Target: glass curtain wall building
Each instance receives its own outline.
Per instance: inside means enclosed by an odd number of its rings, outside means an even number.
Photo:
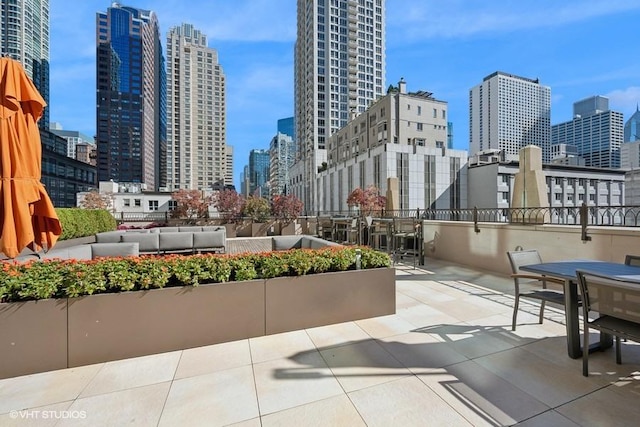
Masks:
[[[268,150],[258,149],[250,150],[248,171],[249,177],[249,195],[255,195],[260,197],[269,198],[270,194],[268,187],[270,166],[270,156]]]
[[[631,116],[624,126],[624,142],[632,142],[640,140],[640,108],[637,107],[636,112]]]
[[[97,169],[99,181],[110,181],[141,183],[144,190],[155,190],[164,185],[166,160],[166,76],[164,59],[160,40],[158,20],[154,12],[113,3],[105,12],[97,12],[97,65]]]

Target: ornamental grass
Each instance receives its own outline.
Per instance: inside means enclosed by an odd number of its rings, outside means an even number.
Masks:
[[[217,254],[144,256],[99,258],[92,260],[45,260],[20,263],[5,260],[0,271],[0,302],[12,302],[56,298],[76,297],[101,293],[113,293],[153,289],[176,286],[197,286],[201,284],[208,284],[303,275],[352,270],[356,269],[356,253],[360,251],[362,269],[390,267],[389,254],[378,252],[368,247],[351,246],[316,249],[294,249],[286,251],[224,255]]]

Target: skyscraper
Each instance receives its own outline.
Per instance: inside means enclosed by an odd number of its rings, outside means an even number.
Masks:
[[[165,185],[166,163],[166,74],[157,18],[154,12],[113,3],[105,12],[97,12],[97,152],[98,181],[140,182],[146,190],[154,190]]]
[[[226,163],[225,180],[224,182],[225,186],[234,186],[233,181],[233,167],[234,161],[233,150],[233,146],[226,144]]]
[[[552,145],[566,144],[576,147],[578,156],[584,159],[585,166],[608,168],[620,168],[620,147],[623,141],[623,113],[609,110],[609,99],[601,96],[593,96],[574,103],[573,110],[573,120],[561,123],[552,126]]]
[[[49,16],[49,0],[14,0],[10,1],[3,1],[0,10],[0,54],[8,56],[20,62],[49,107],[49,45],[50,41],[49,32],[50,23]],[[38,124],[41,129],[49,130],[49,108],[45,108]]]
[[[270,159],[268,150],[258,149],[254,149],[250,151],[248,172],[249,176],[249,195],[253,195],[257,193],[260,197],[269,198],[269,193],[267,184],[269,180]]]
[[[167,37],[167,55],[169,66],[167,71],[168,113],[168,145],[167,156],[168,186],[170,190],[187,189],[205,190],[225,184],[226,177],[227,162],[226,145],[226,85],[224,72],[218,61],[218,54],[216,50],[208,47],[206,35],[189,24],[183,24],[169,30]]]
[[[470,127],[470,157],[482,151],[498,149],[502,151],[505,160],[518,160],[519,152],[522,147],[529,145],[535,145],[542,148],[543,162],[548,162],[550,158],[551,125],[550,120],[551,101],[550,103],[551,91],[549,87],[541,85],[538,79],[531,79],[497,71],[484,78],[482,83],[472,88],[469,95]]]
[[[290,169],[294,163],[295,151],[295,146],[292,137],[288,134],[279,132],[272,138],[269,151],[270,155],[270,174],[269,178],[271,195],[289,194],[289,181]]]
[[[329,137],[347,124],[350,114],[364,112],[372,101],[383,95],[385,80],[385,0],[297,0],[297,38],[295,46],[295,121],[296,131],[295,140],[298,146],[296,163],[293,180],[296,184],[293,192],[304,201],[307,211],[319,205],[316,176],[319,169],[327,159],[327,145]]]
[[[624,142],[632,142],[640,140],[640,108],[637,106],[636,112],[628,119],[624,126]]]

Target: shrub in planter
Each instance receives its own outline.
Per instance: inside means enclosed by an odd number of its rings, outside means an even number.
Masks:
[[[252,196],[247,199],[243,208],[243,215],[250,218],[254,222],[265,222],[269,218],[271,213],[271,209],[267,200],[263,198],[259,197]]]
[[[185,256],[178,255],[102,258],[84,261],[70,260],[51,260],[33,261],[22,264],[11,262],[4,262],[0,271],[0,302],[8,302],[71,297],[101,293],[123,292],[175,286],[195,286],[205,283],[217,283],[289,276],[297,276],[335,271],[343,271],[356,268],[356,247],[331,247],[319,249],[295,249],[286,251],[233,255],[205,254]],[[389,267],[390,257],[367,247],[360,247],[362,269]]]

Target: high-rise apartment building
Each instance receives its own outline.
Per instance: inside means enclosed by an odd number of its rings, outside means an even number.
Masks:
[[[327,146],[329,137],[347,124],[351,114],[364,112],[374,100],[383,95],[385,80],[385,0],[297,0],[297,38],[295,46],[295,140],[298,146],[296,163],[291,180],[301,185],[296,195],[303,200],[307,211],[319,205],[316,174],[327,160]]]
[[[254,195],[256,194],[261,197],[269,198],[270,193],[268,187],[269,180],[270,160],[269,151],[261,149],[254,149],[250,151],[249,158],[248,172],[249,186],[249,195]]]
[[[567,144],[576,147],[578,156],[584,159],[584,165],[589,167],[620,168],[620,147],[623,141],[623,113],[609,110],[609,99],[601,96],[593,96],[574,103],[573,110],[573,120],[561,123],[552,126],[552,145]]]
[[[229,145],[226,145],[226,165],[225,178],[224,182],[225,186],[233,186],[233,166],[234,162],[233,151],[233,146]]]
[[[551,126],[550,120],[551,102],[551,91],[549,87],[541,85],[538,79],[531,79],[497,71],[484,78],[482,83],[472,88],[469,95],[470,127],[470,156],[491,150],[501,150],[504,160],[518,160],[520,148],[529,145],[535,145],[542,148],[543,162],[548,162],[550,158]]]
[[[219,63],[217,50],[208,47],[206,35],[188,23],[169,30],[167,37],[167,56],[169,66],[167,72],[168,123],[167,178],[169,190],[188,189],[207,190],[224,183],[227,179],[225,75]]]
[[[637,106],[636,112],[628,119],[624,126],[624,142],[632,142],[640,140],[640,108]]]
[[[295,155],[295,145],[293,139],[290,135],[278,131],[277,135],[272,138],[269,151],[270,155],[270,190],[272,196],[277,195],[290,193],[289,188],[289,181],[290,169],[294,163]]]
[[[98,12],[96,37],[97,45],[97,167],[99,181],[110,181],[139,183],[149,191],[166,186],[166,74],[157,18],[154,12],[113,3],[105,12]]]
[[[28,75],[33,82],[48,106],[49,102],[49,60],[50,42],[49,29],[50,25],[49,10],[49,0],[14,0],[10,1],[3,1],[0,10],[0,55],[6,55],[20,62]],[[45,108],[38,124],[41,129],[49,130],[49,108]]]

